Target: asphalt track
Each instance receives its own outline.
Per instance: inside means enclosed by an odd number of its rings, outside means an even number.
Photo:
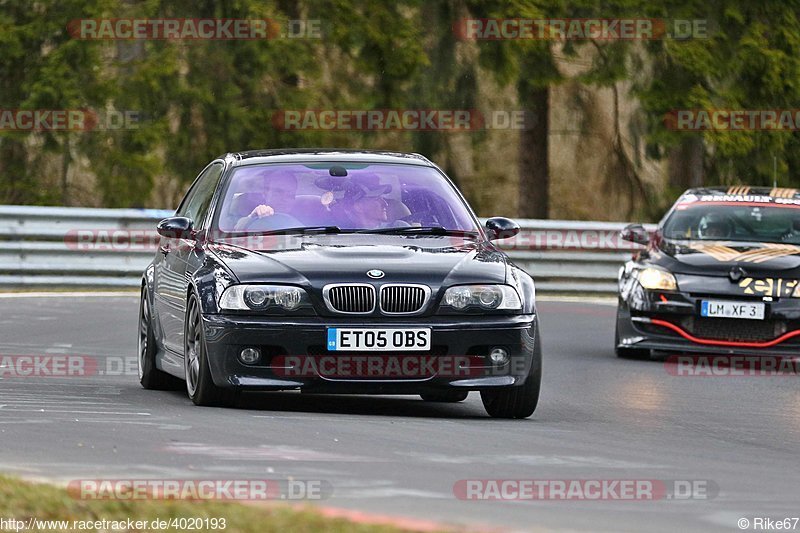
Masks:
[[[316,504],[485,529],[519,530],[666,531],[739,531],[738,518],[779,518],[799,516],[800,392],[797,375],[765,377],[678,377],[670,374],[663,362],[617,360],[612,351],[614,306],[549,300],[539,304],[545,357],[543,387],[539,408],[530,420],[503,421],[487,418],[476,393],[460,404],[431,404],[414,397],[321,396],[280,393],[244,396],[238,409],[197,408],[182,393],[141,390],[134,375],[121,371],[118,360],[135,361],[137,296],[0,297],[0,355],[76,354],[95,357],[109,373],[79,377],[4,377],[0,382],[0,471],[62,483],[81,478],[319,479],[331,483],[334,496]],[[454,498],[453,485],[461,479],[703,480],[720,489],[711,499],[640,501],[465,501]]]

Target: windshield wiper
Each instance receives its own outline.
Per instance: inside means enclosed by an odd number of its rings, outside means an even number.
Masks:
[[[384,234],[417,234],[426,235],[459,236],[464,236],[477,237],[478,233],[474,231],[458,230],[452,230],[439,226],[404,226],[402,227],[395,227],[371,229],[364,229],[355,231],[355,233]]]
[[[254,232],[255,234],[262,235],[269,235],[292,234],[296,233],[303,234],[330,234],[343,233],[344,231],[337,226],[308,226],[306,227],[296,227]]]

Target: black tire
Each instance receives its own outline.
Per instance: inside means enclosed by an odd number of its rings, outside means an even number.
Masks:
[[[194,404],[200,406],[217,406],[224,407],[233,405],[237,398],[237,391],[234,387],[226,388],[217,387],[213,381],[208,363],[208,357],[202,323],[201,313],[196,296],[192,295],[188,298],[184,333],[184,361],[185,377],[187,394]]]
[[[455,403],[463,401],[468,397],[469,391],[449,391],[445,392],[430,394],[420,394],[421,398],[425,401],[432,402]]]
[[[538,402],[541,385],[541,365],[535,371],[532,363],[530,373],[522,386],[518,386],[502,389],[481,391],[481,398],[485,409],[490,416],[494,418],[517,419],[527,418],[535,412]],[[541,347],[539,330],[537,325],[534,352],[541,359]]]
[[[140,383],[143,388],[150,390],[179,390],[182,385],[179,379],[157,368],[155,360],[157,349],[156,341],[152,324],[152,315],[145,288],[142,288],[139,313],[138,358],[138,374]]]

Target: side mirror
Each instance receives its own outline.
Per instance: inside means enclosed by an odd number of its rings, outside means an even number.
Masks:
[[[518,234],[520,230],[520,226],[512,220],[504,217],[494,217],[487,220],[485,226],[487,230],[489,240],[505,239],[510,238]]]
[[[620,233],[620,238],[624,240],[645,246],[649,244],[650,237],[646,229],[640,224],[630,224],[623,229]]]
[[[158,234],[165,237],[177,239],[194,239],[193,228],[193,221],[188,217],[173,217],[167,218],[159,222],[157,229]]]

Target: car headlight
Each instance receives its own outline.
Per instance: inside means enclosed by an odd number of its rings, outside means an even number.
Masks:
[[[223,293],[220,299],[219,305],[222,310],[247,310],[279,312],[292,312],[311,307],[311,303],[307,292],[302,288],[291,286],[269,285],[234,285],[227,288]]]
[[[651,267],[647,267],[635,271],[636,278],[643,288],[651,290],[662,290],[673,291],[678,289],[677,282],[673,274],[665,270]]]
[[[462,285],[448,288],[440,305],[440,311],[453,311],[458,312],[503,310],[510,311],[518,311],[522,309],[522,304],[519,295],[515,289],[508,285]]]

